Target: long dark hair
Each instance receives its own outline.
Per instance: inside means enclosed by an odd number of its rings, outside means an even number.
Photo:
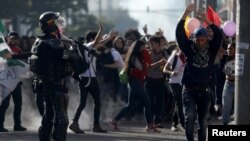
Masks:
[[[131,47],[133,47],[133,50],[131,54],[133,56],[140,56],[141,54],[141,47],[146,44],[144,41],[140,40],[136,40],[132,45]]]
[[[128,51],[125,59],[125,63],[124,67],[127,69],[129,67],[129,63],[130,63],[132,58],[139,57],[141,55],[141,51],[142,45],[143,47],[146,43],[144,41],[140,40],[135,40],[137,41],[134,41]]]

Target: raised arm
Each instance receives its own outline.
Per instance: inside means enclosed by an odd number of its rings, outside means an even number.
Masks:
[[[176,32],[176,38],[178,43],[181,50],[185,53],[187,49],[187,45],[189,44],[189,40],[185,32],[184,26],[185,20],[190,13],[194,11],[194,6],[195,8],[194,4],[189,4],[186,8],[180,20],[177,25]]]
[[[100,20],[99,23],[99,29],[97,34],[94,40],[92,46],[93,44],[93,48],[94,47],[99,43],[102,38],[101,35],[103,30],[103,26]]]
[[[198,10],[197,15],[196,17],[201,20],[205,22],[206,22],[207,25],[212,29],[214,34],[212,40],[210,42],[211,47],[213,48],[211,49],[215,51],[213,52],[217,52],[219,49],[220,48],[223,36],[223,34],[221,30],[222,29],[218,29],[220,28],[218,27],[209,20],[206,15],[208,15],[204,12],[199,12]]]

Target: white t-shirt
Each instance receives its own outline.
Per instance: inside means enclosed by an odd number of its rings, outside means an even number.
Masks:
[[[231,76],[235,74],[235,60],[229,60],[231,61],[227,61],[224,68],[225,74]]]
[[[96,72],[95,74],[96,70],[96,57],[86,51],[85,54],[85,55],[87,62],[90,62],[90,65],[88,69],[84,72],[79,75],[81,77],[96,77]],[[93,42],[88,43],[84,44],[87,48],[92,49],[93,47]]]
[[[116,60],[119,64],[118,72],[119,71],[121,71],[124,65],[124,61],[121,55],[116,49],[112,48],[111,51],[111,53],[115,62]]]
[[[169,81],[169,83],[177,83],[181,84],[181,81],[183,76],[184,68],[185,64],[183,63],[179,57],[178,55],[177,58],[176,66],[175,66],[173,71],[176,71],[177,73],[177,75],[175,76],[170,76]],[[167,62],[171,64],[172,67],[174,60],[174,58],[176,53],[172,53]]]

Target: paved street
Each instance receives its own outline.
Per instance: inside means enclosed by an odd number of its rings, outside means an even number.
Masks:
[[[85,130],[85,134],[75,134],[68,130],[68,134],[67,141],[84,141],[82,140],[91,141],[185,141],[185,136],[183,131],[172,132],[170,129],[170,125],[171,124],[167,123],[164,124],[165,128],[161,129],[162,133],[147,133],[145,130],[145,123],[141,121],[133,121],[129,122],[127,121],[123,121],[123,122],[119,124],[119,130],[117,131],[112,130],[107,123],[102,123],[103,127],[108,130],[108,133],[101,134],[99,133],[93,133],[89,130]],[[25,132],[14,132],[13,133],[12,128],[7,128],[11,131],[7,133],[0,133],[0,141],[38,141],[38,137],[37,132],[35,129],[29,130]],[[209,124],[220,124],[221,120],[214,120]]]
[[[67,140],[70,141],[84,141],[82,140],[91,141],[164,141],[173,141],[171,140],[180,141],[184,141],[185,137],[183,132],[182,131],[174,132],[170,131],[170,129],[169,125],[165,125],[168,128],[162,129],[162,133],[152,133],[150,134],[145,131],[145,128],[144,123],[128,123],[124,122],[120,124],[120,130],[118,131],[114,131],[107,125],[109,124],[103,124],[104,128],[110,130],[105,134],[93,133],[90,131],[85,131],[85,134],[75,134],[68,130],[68,135]],[[7,133],[0,133],[0,141],[38,141],[38,137],[36,131],[34,130],[29,130],[26,132],[12,132],[10,127],[9,130],[11,131]]]
[[[79,121],[80,127],[85,130],[85,134],[75,134],[68,130],[68,134],[67,141],[84,141],[82,140],[91,141],[185,141],[185,136],[183,131],[173,132],[169,129],[171,128],[169,121],[164,123],[163,124],[165,128],[161,129],[162,133],[156,133],[150,134],[145,131],[145,121],[144,117],[132,118],[130,122],[123,119],[118,125],[120,129],[119,131],[113,131],[107,123],[108,119],[102,120],[102,126],[109,131],[105,134],[98,134],[90,132],[91,123],[93,123],[93,109],[92,104],[87,104],[87,105]],[[24,83],[24,90],[25,90],[22,118],[22,125],[28,128],[28,131],[24,132],[13,132],[13,102],[10,103],[10,107],[8,108],[7,113],[5,120],[5,127],[11,132],[5,133],[0,133],[0,141],[38,141],[37,129],[40,125],[41,117],[38,112],[35,103],[34,96],[36,95],[27,92],[30,90],[26,88],[28,83]],[[114,117],[114,114],[121,109],[121,105],[117,104],[102,104],[105,106],[101,107],[104,109],[102,115],[109,115],[109,117]],[[77,105],[74,103],[78,103],[78,97],[74,94],[70,92],[71,99],[70,97],[69,112],[69,119],[71,123]],[[220,124],[221,121],[217,120],[213,120],[211,124]],[[91,99],[89,99],[88,103],[91,103]]]

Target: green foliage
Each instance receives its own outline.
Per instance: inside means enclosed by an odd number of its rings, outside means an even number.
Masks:
[[[0,9],[1,9],[0,13],[0,17],[4,19],[10,19],[15,22],[19,22],[15,20],[18,18],[16,17],[23,17],[21,22],[24,24],[30,25],[30,29],[27,31],[29,32],[33,31],[37,26],[38,28],[38,21],[39,17],[43,12],[50,11],[55,11],[60,12],[65,15],[66,15],[66,17],[69,12],[74,13],[82,13],[78,15],[82,15],[81,19],[85,17],[84,16],[88,11],[87,0],[3,0],[0,5]],[[13,22],[14,26],[17,24]]]
[[[17,16],[18,15],[23,15],[28,12],[29,8],[28,0],[1,0],[0,9],[1,9],[0,12],[0,17],[3,18],[9,19],[9,18],[11,19]]]

